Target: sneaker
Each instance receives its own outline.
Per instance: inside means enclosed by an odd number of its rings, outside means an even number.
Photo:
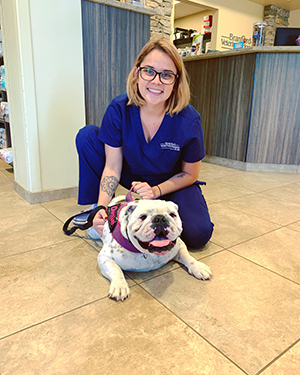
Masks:
[[[84,214],[84,212],[88,211],[97,207],[97,204],[95,203],[88,208],[77,213],[80,216],[76,216],[72,221],[74,225],[85,225],[83,224],[87,223],[87,219],[89,215],[89,213]]]
[[[99,235],[97,231],[92,227],[88,229],[87,232],[90,238],[94,240],[100,240],[98,239],[102,240],[102,239]]]

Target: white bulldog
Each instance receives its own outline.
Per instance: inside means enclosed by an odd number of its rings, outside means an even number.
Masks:
[[[118,300],[124,300],[130,296],[130,290],[124,276],[122,270],[142,272],[154,270],[164,265],[172,259],[182,264],[187,267],[189,273],[199,279],[207,280],[211,278],[212,273],[209,267],[193,258],[189,253],[185,244],[179,237],[182,231],[182,225],[181,220],[178,214],[178,206],[172,202],[160,200],[138,200],[125,204],[117,203],[115,199],[109,206],[108,211],[108,221],[105,223],[103,233],[103,246],[98,256],[98,264],[103,276],[110,280],[109,297]]]

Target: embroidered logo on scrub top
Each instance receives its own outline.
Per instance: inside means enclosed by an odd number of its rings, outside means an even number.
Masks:
[[[160,143],[161,149],[168,149],[174,151],[178,151],[179,153],[180,149],[180,146],[178,144],[169,142],[163,142],[165,143]]]

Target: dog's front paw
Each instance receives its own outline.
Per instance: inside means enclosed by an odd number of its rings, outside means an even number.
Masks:
[[[109,297],[118,301],[120,300],[123,301],[128,297],[129,299],[130,295],[130,290],[128,285],[126,281],[124,280],[116,280],[111,282],[108,295]]]
[[[210,268],[208,266],[201,262],[197,261],[193,261],[189,266],[188,268],[188,272],[192,275],[196,277],[197,279],[208,280],[212,277],[212,272]]]

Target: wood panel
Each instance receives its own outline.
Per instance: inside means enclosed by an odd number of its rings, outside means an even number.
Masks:
[[[299,165],[300,161],[300,77],[299,73],[300,61],[300,53],[285,53],[273,54],[257,54],[256,71],[253,98],[253,103],[247,155],[247,161],[257,163],[280,164],[286,164]]]
[[[246,152],[252,96],[253,80],[255,68],[255,54],[189,61],[184,62],[190,77],[191,95],[192,93],[191,103],[198,111],[201,115],[205,141],[206,153],[207,155],[220,157],[244,162],[246,159]]]
[[[150,16],[143,14],[87,1],[82,1],[82,17],[83,39],[85,93],[86,113],[86,123],[100,126],[103,115],[109,103],[115,96],[126,92],[126,79],[128,74],[132,67],[136,57],[142,48],[150,38]]]

